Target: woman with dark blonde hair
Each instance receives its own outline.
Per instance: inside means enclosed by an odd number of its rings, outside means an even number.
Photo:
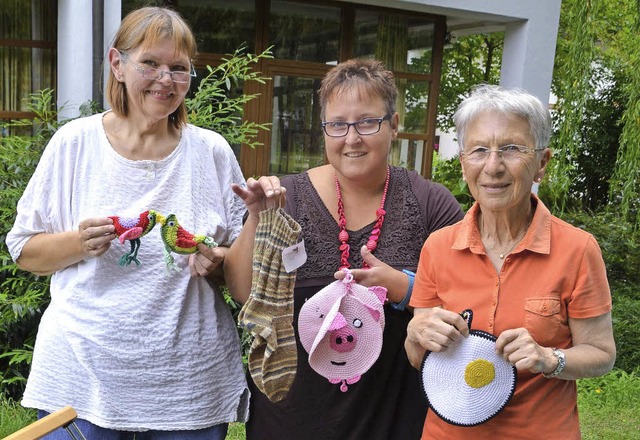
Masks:
[[[308,258],[305,264],[297,269],[294,296],[294,327],[298,328],[299,311],[305,302],[337,278],[344,278],[341,268],[349,268],[356,282],[368,287],[378,285],[387,288],[389,302],[384,306],[385,324],[381,353],[373,366],[344,392],[310,367],[308,357],[297,334],[297,372],[289,393],[282,401],[272,402],[251,382],[251,400],[250,419],[247,425],[247,438],[259,440],[312,439],[385,440],[391,439],[414,440],[419,438],[426,411],[426,402],[421,391],[418,374],[409,364],[403,345],[411,312],[405,308],[412,291],[411,286],[422,243],[433,231],[462,219],[460,206],[450,192],[442,185],[426,180],[416,172],[388,165],[389,152],[399,130],[399,115],[396,110],[397,90],[393,74],[378,60],[355,59],[338,64],[323,79],[319,94],[327,164],[297,175],[284,177],[281,182],[287,193],[286,211],[300,224]]]
[[[245,181],[231,147],[219,134],[188,124],[184,100],[195,74],[193,62],[197,52],[195,39],[187,23],[174,11],[150,6],[129,13],[123,20],[107,56],[110,68],[107,89],[111,110],[67,123],[53,136],[18,206],[16,222],[7,237],[7,247],[20,268],[41,275],[51,274],[51,302],[42,319],[35,344],[33,362],[22,404],[40,410],[40,417],[70,404],[79,414],[78,424],[87,439],[225,439],[228,423],[247,419],[249,393],[245,381],[236,326],[217,285],[223,281],[223,264],[230,245],[240,233],[245,205],[231,190],[232,184],[245,186]],[[165,275],[165,247],[160,226],[140,238],[138,253],[125,260],[120,258],[129,249],[114,241],[117,224],[136,226],[130,220],[159,221],[163,215],[174,214],[185,229],[211,237],[218,246],[199,244],[194,254],[173,256],[178,271]],[[266,200],[260,184],[246,188],[254,200]],[[233,283],[234,271],[227,267],[224,274],[227,282]],[[46,438],[66,439],[64,430]]]

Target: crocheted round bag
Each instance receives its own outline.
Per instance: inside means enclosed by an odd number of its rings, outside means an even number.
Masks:
[[[346,273],[344,280],[333,282],[319,291],[302,306],[298,321],[298,329],[301,343],[309,355],[309,365],[318,373],[334,384],[340,384],[340,390],[344,392],[348,391],[348,386],[359,381],[361,377],[377,360],[381,351],[385,321],[383,305],[387,294],[387,289],[381,286],[365,287],[356,283],[349,269],[344,269]]]
[[[495,353],[496,337],[489,333],[477,330],[470,330],[469,338],[464,338],[455,346],[443,352],[427,352],[423,361],[421,371],[421,381],[430,408],[442,419],[450,424],[458,426],[473,426],[481,424],[496,416],[506,405],[514,394],[518,370],[507,361]],[[462,315],[470,329],[473,315],[471,310],[465,310]]]

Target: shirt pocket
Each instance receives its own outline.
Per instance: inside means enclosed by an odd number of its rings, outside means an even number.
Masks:
[[[551,346],[563,340],[565,336],[563,329],[564,325],[564,320],[562,312],[562,305],[559,297],[548,296],[550,297],[540,297],[530,298],[525,301],[525,326],[537,343],[543,346]]]

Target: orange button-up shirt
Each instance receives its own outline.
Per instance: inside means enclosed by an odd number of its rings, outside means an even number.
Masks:
[[[540,200],[532,194],[535,213],[524,238],[506,258],[498,274],[485,251],[477,225],[479,207],[476,203],[461,222],[432,233],[422,250],[410,305],[416,308],[442,307],[459,313],[466,309],[473,309],[472,329],[485,331],[498,336],[505,330],[525,327],[541,347],[571,348],[572,340],[567,318],[589,318],[599,316],[611,311],[611,297],[604,264],[599,246],[593,236],[553,216]],[[577,409],[576,381],[545,378],[541,375],[519,370],[514,397],[497,416],[483,424],[472,427],[459,427],[446,423],[432,411],[428,412],[422,439],[491,439],[528,439],[537,438],[565,440],[580,439]]]

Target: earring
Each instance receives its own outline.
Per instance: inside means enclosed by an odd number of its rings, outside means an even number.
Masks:
[[[540,183],[542,179],[539,177],[535,179],[536,183]]]

